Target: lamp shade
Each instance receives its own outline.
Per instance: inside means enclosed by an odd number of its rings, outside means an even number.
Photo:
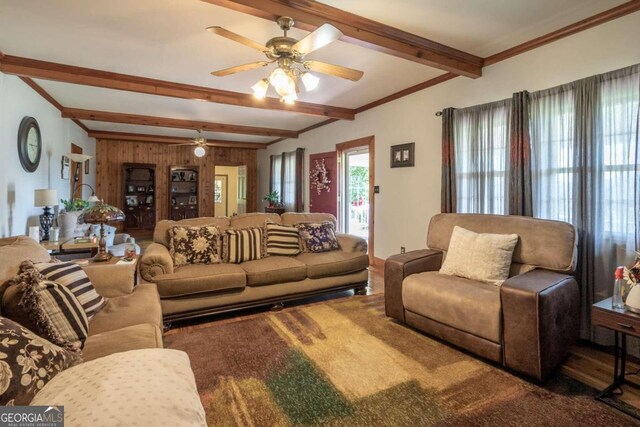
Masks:
[[[93,156],[76,153],[69,153],[65,155],[72,161],[78,163],[83,163],[88,160],[92,158],[92,157]]]
[[[119,222],[125,220],[125,215],[119,208],[101,202],[89,208],[85,209],[78,219],[78,223],[98,224],[112,222]]]
[[[58,197],[57,190],[53,189],[36,189],[34,193],[34,206],[37,207],[55,206],[58,205]]]

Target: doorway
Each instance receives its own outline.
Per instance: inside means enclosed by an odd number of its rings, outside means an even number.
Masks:
[[[244,164],[239,166],[215,166],[214,173],[214,216],[231,216],[239,214],[246,213],[247,174],[247,169]]]
[[[370,265],[374,263],[374,184],[375,180],[374,167],[375,154],[374,137],[372,136],[342,143],[336,145],[340,174],[340,179],[338,203],[338,209],[339,227],[342,232],[355,235],[368,241]]]

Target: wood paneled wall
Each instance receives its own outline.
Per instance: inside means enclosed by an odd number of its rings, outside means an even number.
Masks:
[[[199,216],[214,216],[213,187],[215,165],[222,165],[226,166],[247,165],[247,212],[256,212],[257,190],[257,154],[255,149],[243,149],[208,147],[205,157],[197,158],[193,153],[193,146],[180,146],[163,143],[152,143],[98,139],[96,146],[96,194],[107,203],[123,209],[124,180],[122,169],[123,163],[148,163],[156,165],[156,220],[167,219],[169,212],[169,168],[173,165],[196,165],[200,167],[199,183],[200,187]]]

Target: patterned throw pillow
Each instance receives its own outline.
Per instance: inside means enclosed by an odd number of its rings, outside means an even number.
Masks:
[[[335,250],[340,248],[336,236],[334,226],[332,222],[327,221],[322,223],[301,223],[296,225],[303,245],[304,252],[325,252]]]
[[[170,253],[176,267],[192,264],[212,264],[221,262],[218,250],[219,230],[216,226],[207,226],[174,226],[169,230],[170,246]]]
[[[60,262],[56,263],[40,263],[34,264],[35,268],[47,279],[55,282],[68,288],[75,296],[82,306],[87,318],[90,320],[106,303],[105,298],[98,294],[90,280],[82,268],[78,265],[72,262]]]
[[[18,306],[25,311],[36,328],[38,333],[53,343],[72,351],[80,351],[88,334],[88,320],[82,306],[70,289],[53,281],[47,280],[42,276],[30,261],[24,261],[20,267],[20,274],[15,278],[9,281],[10,286],[17,286],[24,292]]]
[[[81,362],[81,358],[78,354],[64,350],[9,319],[0,316],[0,405],[28,405],[39,391],[55,376],[62,371]]]
[[[264,257],[262,248],[264,232],[261,227],[254,227],[245,229],[237,230],[230,229],[226,230],[226,238],[225,242],[227,258],[228,263],[241,263],[247,261],[260,259]]]
[[[300,239],[297,227],[284,226],[270,222],[266,222],[267,248],[267,253],[270,255],[296,255],[300,253]]]

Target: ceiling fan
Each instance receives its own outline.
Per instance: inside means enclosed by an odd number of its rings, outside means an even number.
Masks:
[[[207,143],[207,139],[202,136],[202,131],[197,129],[197,137],[191,140],[191,142],[179,144],[176,144],[182,146],[188,145],[195,146],[194,151],[194,155],[197,157],[203,157],[206,153],[206,147],[210,146],[214,146],[214,144]]]
[[[278,18],[276,22],[284,32],[284,36],[278,36],[271,39],[264,45],[218,26],[207,27],[207,31],[229,39],[262,52],[267,57],[268,61],[260,61],[228,68],[212,72],[214,76],[222,77],[239,72],[263,67],[277,62],[278,66],[269,76],[258,81],[252,88],[256,97],[260,99],[265,97],[270,83],[284,102],[293,103],[297,98],[298,88],[298,77],[301,79],[307,91],[315,89],[319,82],[319,78],[308,71],[313,71],[354,81],[358,81],[365,74],[359,70],[312,60],[306,60],[305,56],[339,39],[343,33],[331,24],[326,23],[321,26],[300,40],[287,37],[287,33],[295,23],[291,17],[284,16]]]

